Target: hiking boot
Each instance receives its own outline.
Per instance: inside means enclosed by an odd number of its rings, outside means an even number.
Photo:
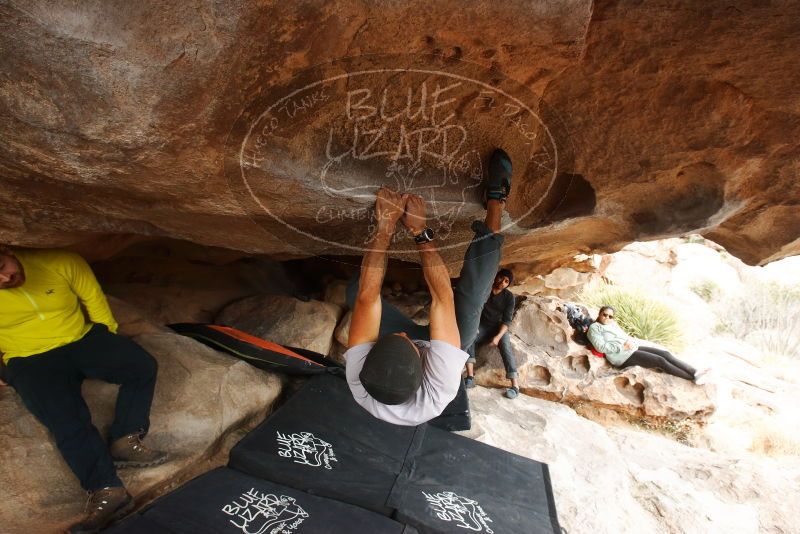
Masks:
[[[512,387],[507,389],[505,393],[505,397],[509,399],[513,399],[517,397],[519,394],[519,389],[515,387]]]
[[[489,164],[489,177],[484,192],[484,207],[485,209],[489,200],[499,200],[504,202],[509,194],[511,189],[512,165],[510,158],[506,152],[498,148],[492,153]]]
[[[465,388],[470,389],[475,387],[474,377],[470,376],[467,376],[465,380]]]
[[[147,467],[159,465],[165,462],[167,458],[167,454],[161,451],[153,450],[143,445],[139,433],[133,433],[116,440],[111,444],[110,451],[115,466],[123,468],[126,467]]]
[[[86,517],[78,523],[70,526],[67,532],[71,534],[89,534],[98,532],[111,522],[122,516],[133,508],[134,504],[132,497],[123,486],[117,487],[108,487],[90,493],[85,509]]]

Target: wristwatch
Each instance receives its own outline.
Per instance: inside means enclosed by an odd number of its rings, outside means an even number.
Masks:
[[[434,231],[429,227],[427,227],[418,234],[414,236],[414,240],[416,244],[421,244],[429,242],[434,239]]]

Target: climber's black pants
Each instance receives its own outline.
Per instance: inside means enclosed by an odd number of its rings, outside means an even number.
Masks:
[[[156,381],[157,365],[155,359],[131,339],[110,333],[105,325],[95,324],[87,334],[79,340],[37,355],[11,358],[6,365],[6,379],[15,389],[28,409],[50,431],[61,454],[86,491],[93,491],[110,486],[121,486],[106,443],[92,423],[89,410],[81,394],[81,384],[85,378],[97,379],[121,385],[116,404],[115,419],[109,430],[110,440],[138,432],[146,433],[149,426],[149,414]]]
[[[646,368],[654,368],[661,369],[669,374],[692,381],[694,377],[696,370],[686,363],[676,358],[667,351],[651,347],[640,347],[623,363],[621,367],[639,366]]]

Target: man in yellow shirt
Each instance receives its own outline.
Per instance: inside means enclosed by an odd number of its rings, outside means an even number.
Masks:
[[[131,339],[116,334],[117,325],[105,297],[88,264],[78,254],[56,250],[12,250],[0,245],[0,349],[4,366],[1,385],[12,385],[26,406],[52,434],[60,452],[85,489],[90,493],[87,518],[70,528],[73,533],[95,532],[132,507],[132,499],[117,475],[115,467],[140,467],[164,463],[166,454],[146,448],[140,441],[149,429],[149,414],[156,381],[157,365],[153,357]],[[109,430],[110,449],[91,421],[91,415],[81,395],[81,383],[86,378],[99,379],[120,385],[114,421]]]

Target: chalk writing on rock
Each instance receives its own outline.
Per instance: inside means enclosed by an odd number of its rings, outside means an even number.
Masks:
[[[440,250],[465,244],[447,240],[456,222],[479,215],[488,158],[494,148],[500,146],[510,153],[515,166],[515,183],[534,183],[543,200],[550,190],[558,168],[558,147],[549,129],[527,103],[503,89],[484,81],[439,69],[405,68],[348,69],[341,67],[318,78],[303,76],[303,82],[281,88],[282,96],[273,100],[263,98],[242,116],[241,136],[234,139],[238,168],[233,178],[247,203],[269,215],[286,233],[285,239],[301,238],[324,245],[360,253],[369,242],[369,231],[375,227],[372,208],[377,190],[383,186],[424,197],[429,223],[440,241]],[[308,215],[298,219],[294,202],[302,197]],[[366,231],[353,236],[353,222],[361,223]],[[407,236],[399,233],[396,242],[408,243]],[[525,208],[535,209],[542,200]]]

